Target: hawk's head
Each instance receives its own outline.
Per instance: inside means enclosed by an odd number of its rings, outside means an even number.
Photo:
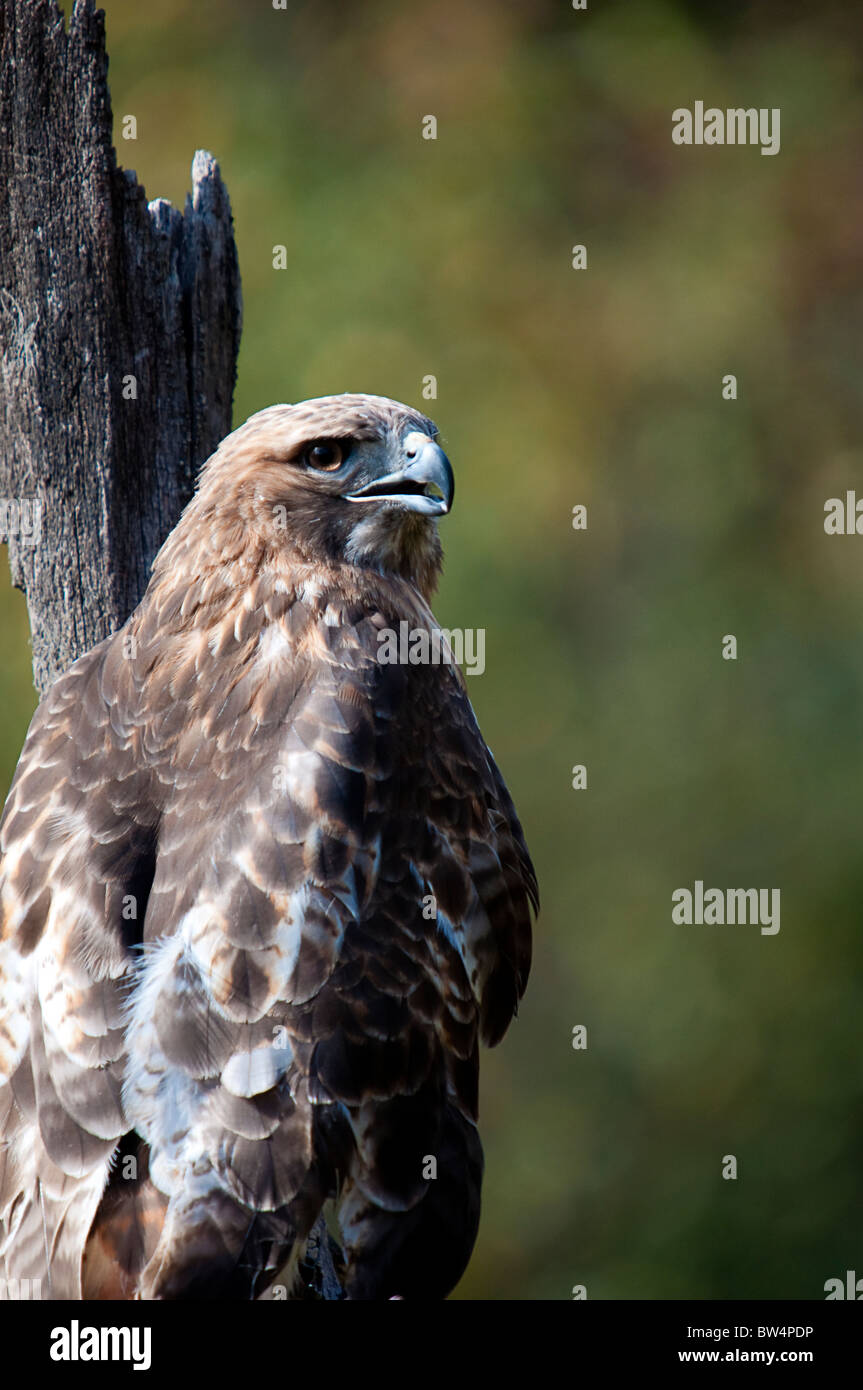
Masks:
[[[436,521],[453,505],[454,481],[450,463],[436,440],[437,428],[427,417],[391,399],[371,395],[347,394],[314,399],[293,405],[276,405],[257,413],[226,438],[202,470],[197,505],[205,507],[213,523],[230,518],[241,524],[248,540],[274,554],[285,552],[308,563],[345,562],[407,577],[426,595],[433,590],[442,559]]]

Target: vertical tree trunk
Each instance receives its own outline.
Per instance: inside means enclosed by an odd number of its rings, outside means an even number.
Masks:
[[[133,172],[119,169],[113,147],[103,17],[90,0],[77,0],[67,33],[55,0],[0,0],[0,183],[5,201],[0,216],[0,378],[4,407],[0,430],[0,523],[8,535],[13,582],[25,591],[31,621],[35,683],[41,692],[77,657],[120,626],[143,594],[153,557],[191,495],[196,470],[229,430],[241,326],[240,278],[228,196],[213,156],[199,150],[192,165],[193,190],[182,215],[164,199],[149,203]]]

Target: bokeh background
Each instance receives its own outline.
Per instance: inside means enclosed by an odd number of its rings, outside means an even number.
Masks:
[[[457,508],[443,526],[448,564],[436,608],[442,625],[487,629],[487,672],[469,683],[482,728],[510,784],[536,861],[543,897],[533,977],[518,1022],[482,1070],[482,1127],[488,1163],[480,1241],[455,1298],[566,1299],[583,1283],[590,1298],[823,1298],[825,1281],[863,1267],[862,973],[863,538],[824,535],[824,501],[863,485],[860,329],[863,310],[863,29],[856,4],[604,3],[576,13],[565,0],[292,2],[284,12],[264,0],[106,0],[117,153],[155,195],[183,201],[195,147],[217,154],[233,201],[246,312],[234,421],[269,403],[344,390],[378,392],[420,405],[436,418],[458,475]],[[0,780],[8,787],[33,706],[26,610],[4,567],[0,584]],[[670,894],[700,877],[707,885],[781,888],[781,932],[673,925]],[[707,105],[781,108],[781,151],[673,145],[670,112],[699,98]],[[137,143],[118,138],[125,113],[138,117]],[[588,269],[571,269],[572,244],[588,245]],[[571,789],[573,764],[588,766],[588,790]],[[572,531],[574,504],[588,505],[588,530]],[[721,377],[737,375],[738,400],[722,400]],[[721,659],[724,634],[737,635],[738,661]],[[423,115],[438,117],[438,140],[421,139]],[[275,243],[287,245],[289,269],[272,270]],[[588,1026],[588,1050],[572,1050],[574,1025]],[[737,1156],[738,1181],[721,1179],[725,1154]],[[422,401],[425,375],[437,376],[438,400]]]

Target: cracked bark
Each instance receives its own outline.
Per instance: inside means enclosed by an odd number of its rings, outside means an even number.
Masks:
[[[192,165],[192,190],[183,215],[162,198],[149,204],[133,172],[119,168],[113,146],[103,16],[90,0],[77,0],[67,31],[55,0],[0,0],[0,183],[6,196],[0,219],[0,379],[4,408],[0,429],[0,487],[13,581],[26,595],[31,622],[35,684],[41,693],[73,660],[121,625],[144,593],[153,557],[192,493],[196,470],[231,427],[231,407],[241,326],[240,278],[228,195],[213,157],[199,150]],[[21,523],[38,516],[42,527],[36,544]],[[23,515],[21,502],[39,503]]]

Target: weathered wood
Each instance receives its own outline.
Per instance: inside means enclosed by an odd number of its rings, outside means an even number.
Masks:
[[[102,14],[90,0],[77,0],[67,32],[55,0],[0,0],[0,182],[5,199],[0,215],[0,384],[4,408],[0,432],[0,498],[4,499],[13,583],[25,590],[31,622],[35,684],[41,693],[70,662],[121,625],[143,594],[153,557],[191,494],[196,470],[229,430],[241,326],[240,278],[228,196],[213,156],[199,150],[192,166],[193,191],[182,214],[163,199],[149,204],[133,173],[119,169],[114,149]],[[41,536],[35,545],[21,527],[21,501],[41,502]]]

